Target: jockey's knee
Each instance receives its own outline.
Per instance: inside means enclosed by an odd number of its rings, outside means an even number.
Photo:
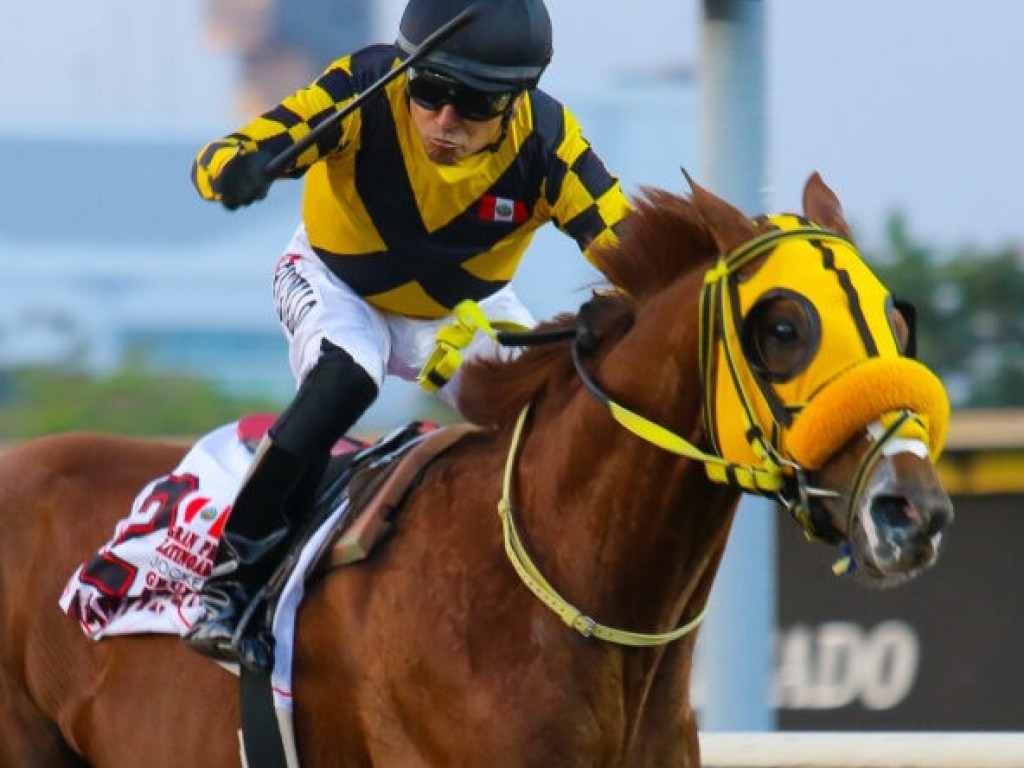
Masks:
[[[378,391],[377,383],[352,357],[348,352],[326,340],[322,340],[320,356],[305,378],[292,402],[270,429],[270,436],[279,447],[298,457],[313,460],[328,453],[333,443],[348,430],[376,398]]]

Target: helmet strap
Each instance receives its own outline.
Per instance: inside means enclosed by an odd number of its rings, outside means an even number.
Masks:
[[[507,136],[512,116],[522,95],[521,91],[509,104],[501,115],[501,131],[495,141],[489,144],[479,151],[480,153],[497,151],[504,142]]]

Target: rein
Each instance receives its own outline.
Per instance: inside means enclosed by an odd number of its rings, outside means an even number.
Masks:
[[[821,538],[809,511],[809,499],[813,497],[836,497],[834,492],[809,485],[804,471],[794,462],[782,456],[765,436],[755,417],[751,398],[736,373],[741,352],[733,347],[727,334],[719,333],[719,328],[733,313],[729,284],[741,268],[788,240],[849,241],[840,235],[813,227],[769,232],[719,258],[717,264],[706,273],[700,300],[700,366],[705,395],[704,411],[706,415],[714,411],[714,402],[707,402],[709,363],[716,340],[720,338],[740,397],[746,436],[752,450],[762,461],[760,466],[744,465],[703,450],[687,439],[616,402],[600,385],[582,362],[588,349],[580,340],[591,337],[589,329],[580,327],[521,333],[511,333],[490,328],[481,312],[472,317],[475,325],[504,346],[527,346],[572,338],[571,355],[577,375],[590,393],[607,408],[612,418],[633,434],[664,450],[702,463],[710,480],[751,493],[772,498],[783,504],[800,523],[810,538]]]
[[[667,450],[705,462],[722,460],[704,453],[684,439],[611,401],[585,369],[581,361],[581,338],[590,336],[578,327],[559,328],[537,331],[513,329],[496,322],[492,323],[474,301],[464,301],[454,309],[455,322],[439,331],[437,348],[417,380],[428,391],[434,391],[448,381],[462,361],[461,352],[479,329],[502,346],[529,346],[572,340],[572,357],[578,373],[589,390],[609,407],[616,419],[632,432]],[[511,489],[516,460],[530,406],[529,402],[518,415],[503,474],[502,495],[497,506],[502,526],[504,547],[507,557],[524,585],[567,625],[586,637],[594,637],[609,643],[631,647],[652,647],[667,644],[688,634],[701,624],[707,611],[707,605],[690,621],[674,630],[661,633],[644,633],[612,627],[598,622],[565,599],[548,581],[530,556],[515,524],[512,512]]]
[[[580,343],[573,343],[571,350],[572,358],[577,374],[590,393],[607,408],[613,418],[628,431],[666,451],[691,459],[702,462],[710,479],[717,482],[740,487],[745,490],[762,494],[773,494],[783,489],[783,479],[781,473],[769,473],[759,468],[749,467],[732,463],[719,456],[707,453],[683,437],[660,425],[632,411],[613,400],[600,386],[583,364]]]
[[[650,647],[667,644],[688,634],[699,626],[705,617],[707,605],[690,621],[674,630],[662,633],[643,633],[611,627],[598,622],[567,601],[546,579],[529,555],[517,529],[512,514],[511,489],[515,465],[524,427],[530,408],[528,403],[520,413],[516,422],[503,474],[502,495],[497,507],[502,524],[505,552],[521,580],[535,596],[557,615],[562,621],[585,637],[594,637],[610,643],[633,647]]]

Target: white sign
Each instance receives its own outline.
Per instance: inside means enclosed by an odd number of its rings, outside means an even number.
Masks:
[[[900,704],[909,693],[917,676],[920,659],[919,641],[913,627],[902,621],[893,620],[881,623],[869,630],[851,622],[829,622],[814,626],[794,624],[776,637],[774,704],[778,709],[833,709],[847,706],[856,702],[868,710],[888,710]]]

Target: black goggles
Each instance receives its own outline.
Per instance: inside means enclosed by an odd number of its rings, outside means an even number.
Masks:
[[[487,121],[504,114],[512,103],[516,95],[515,91],[495,92],[487,92],[468,87],[451,78],[429,71],[412,71],[409,76],[407,90],[409,98],[421,107],[430,111],[438,111],[446,104],[450,104],[462,118],[473,121]]]

